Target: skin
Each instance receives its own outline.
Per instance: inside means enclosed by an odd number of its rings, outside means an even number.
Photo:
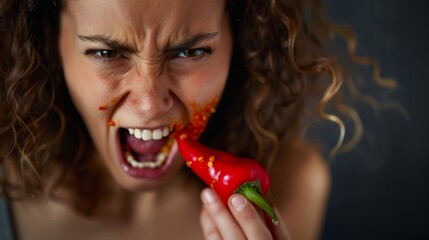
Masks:
[[[271,234],[258,212],[248,200],[237,194],[232,195],[226,208],[211,189],[203,189],[189,180],[186,172],[180,171],[184,164],[178,153],[169,169],[160,178],[152,179],[131,177],[118,165],[116,141],[118,127],[151,128],[167,125],[172,121],[188,121],[192,114],[190,99],[202,106],[221,94],[226,82],[232,50],[232,39],[224,1],[212,0],[131,1],[111,0],[97,1],[75,0],[68,1],[66,9],[61,18],[60,51],[66,83],[74,103],[84,121],[96,148],[96,152],[90,161],[99,161],[112,176],[111,187],[119,193],[104,202],[99,213],[90,219],[78,215],[59,202],[31,200],[12,203],[20,239],[46,239],[46,231],[54,239],[75,239],[84,236],[88,238],[117,239],[271,239]],[[320,229],[329,181],[328,171],[319,155],[309,153],[308,148],[300,143],[284,143],[286,151],[280,154],[279,165],[272,168],[281,170],[272,173],[274,203],[279,214],[280,225],[274,229],[278,239],[290,239],[288,231],[297,239],[316,239]],[[182,51],[167,51],[196,36],[210,35],[190,48],[214,48],[213,52],[185,58]],[[102,41],[118,41],[122,46],[119,52],[103,52],[113,58],[100,58],[101,50],[114,50]],[[99,106],[112,102],[106,111],[98,111]],[[106,124],[113,119],[117,125],[112,127]]]
[[[144,190],[157,188],[172,179],[183,165],[183,161],[175,161],[169,171],[160,178],[153,181],[149,179],[137,179],[129,176],[118,166],[116,140],[118,128],[155,128],[168,125],[171,121],[188,120],[192,113],[188,100],[193,100],[199,105],[204,105],[221,94],[227,78],[232,41],[227,16],[223,10],[224,6],[218,1],[201,2],[177,1],[166,2],[136,1],[125,4],[120,1],[109,1],[109,5],[103,1],[73,1],[68,4],[66,12],[62,15],[62,30],[60,36],[60,50],[67,85],[76,106],[84,120],[101,158],[118,183],[129,190]],[[168,52],[168,48],[173,48],[197,36],[207,34],[212,36],[191,47],[195,49],[210,47],[216,50],[211,54],[202,53],[198,56],[182,57],[182,50]],[[101,36],[109,41],[116,41],[130,49],[115,51],[98,39],[94,40],[94,36]],[[99,106],[109,102],[114,98],[118,100],[106,111],[97,111]],[[109,50],[110,58],[99,56],[104,49]],[[115,127],[109,127],[106,123],[112,119],[117,123]]]

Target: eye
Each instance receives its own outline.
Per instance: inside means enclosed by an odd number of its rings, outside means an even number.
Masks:
[[[92,54],[97,57],[107,59],[113,59],[122,57],[121,53],[119,51],[115,50],[110,50],[104,49],[102,50],[94,50]]]
[[[119,50],[111,49],[86,49],[83,53],[94,65],[94,67],[98,67],[100,69],[105,70],[110,73],[114,72],[117,75],[124,73],[130,69],[130,59],[127,53]]]
[[[194,58],[206,55],[210,55],[212,53],[212,49],[210,48],[196,48],[192,49],[187,49],[178,53],[177,56],[177,57],[182,58]]]
[[[98,61],[112,61],[121,59],[125,57],[121,52],[117,50],[107,49],[89,49],[84,52],[84,54]]]

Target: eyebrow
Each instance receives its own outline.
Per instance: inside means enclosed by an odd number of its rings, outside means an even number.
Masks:
[[[220,32],[214,32],[212,33],[202,34],[196,35],[176,45],[169,47],[167,47],[164,51],[165,53],[169,52],[173,52],[182,51],[191,48],[199,43],[203,41],[209,40],[214,38]]]
[[[128,52],[135,52],[136,50],[135,48],[131,46],[121,42],[102,35],[93,35],[87,36],[81,35],[77,35],[77,36],[80,40],[90,42],[101,43],[106,45],[111,48],[119,51]]]
[[[87,36],[81,35],[77,35],[78,38],[83,41],[101,43],[106,45],[111,48],[119,51],[130,52],[138,52],[134,47],[129,45],[102,35],[93,35]],[[190,48],[203,41],[213,39],[220,32],[211,32],[213,33],[199,34],[194,36],[176,45],[165,48],[163,52],[165,53],[172,52],[182,51]]]

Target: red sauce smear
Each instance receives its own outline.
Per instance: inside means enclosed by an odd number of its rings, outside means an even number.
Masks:
[[[108,126],[112,126],[110,127],[116,126],[116,122],[112,120],[110,120],[107,122]]]
[[[186,126],[181,122],[172,124],[172,125],[176,130],[177,131],[182,129],[186,127],[190,136],[187,136],[192,139],[196,140],[201,133],[203,132],[207,125],[209,119],[211,115],[215,112],[215,108],[217,105],[219,101],[217,97],[215,97],[215,98],[203,107],[201,107],[196,103],[192,100],[188,101],[193,112],[193,114],[190,123]]]
[[[98,107],[100,108],[97,108],[101,111],[107,110],[110,107],[115,104],[118,100],[118,99],[119,98],[115,97],[105,104]]]

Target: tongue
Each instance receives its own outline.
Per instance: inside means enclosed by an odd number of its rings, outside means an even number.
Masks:
[[[159,153],[162,147],[166,144],[167,140],[167,138],[163,138],[159,140],[156,140],[144,141],[140,139],[136,139],[135,137],[129,135],[127,136],[126,137],[126,142],[128,145],[136,154],[141,155],[147,155],[147,156],[143,158],[150,157],[151,155],[154,157]],[[140,157],[144,157],[139,155],[139,159],[140,161]]]

